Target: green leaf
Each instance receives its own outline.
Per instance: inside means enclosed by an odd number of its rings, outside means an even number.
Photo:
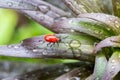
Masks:
[[[78,17],[83,18],[87,18],[95,20],[99,22],[104,23],[109,26],[103,26],[108,28],[109,29],[107,30],[112,29],[116,35],[120,34],[120,29],[119,31],[120,27],[120,19],[119,18],[112,15],[105,14],[101,13],[88,13],[84,14],[80,14]]]
[[[99,13],[103,13],[101,12],[109,13],[107,8],[103,5],[105,5],[104,2],[106,1],[100,0],[63,0],[66,4],[72,11],[78,15],[79,14],[84,13],[82,14],[86,13],[90,13],[92,12]]]
[[[102,54],[102,53],[98,53],[100,54],[97,54],[95,62],[94,72],[92,78],[92,80],[101,80],[102,78],[103,73],[105,69],[107,63],[107,59],[106,59],[105,55]]]
[[[29,10],[38,10],[38,8],[34,5],[33,4],[31,1],[32,0],[0,0],[0,7],[3,8],[9,8],[16,9]]]
[[[113,14],[114,12],[114,15],[120,17],[120,0],[112,0],[113,12],[114,10]]]
[[[120,70],[120,50],[116,50],[111,57],[108,62],[103,75],[102,78],[102,80],[111,80],[117,75]]]
[[[107,47],[120,47],[120,36],[114,36],[107,38],[103,40],[95,46],[94,51],[92,52],[96,53],[102,49],[102,48]]]
[[[11,39],[14,32],[14,30],[16,26],[18,20],[18,16],[16,12],[12,10],[4,9],[0,9],[0,44],[8,44]]]

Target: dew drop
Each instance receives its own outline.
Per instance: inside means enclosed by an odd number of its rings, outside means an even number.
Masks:
[[[120,26],[119,22],[117,21],[114,22],[116,27],[119,28]]]
[[[106,18],[110,16],[109,15],[105,15]]]
[[[20,47],[16,45],[15,44],[14,48],[17,49]]]
[[[110,17],[109,20],[112,21],[114,19]]]
[[[96,79],[95,77],[95,80],[99,80],[98,76]]]
[[[15,45],[10,45],[6,46],[9,48],[13,48],[17,49],[21,46]]]
[[[79,7],[84,8],[84,6],[82,5],[78,5]]]
[[[12,2],[8,2],[7,4],[9,7],[13,6],[13,3]]]
[[[29,53],[29,50],[25,50],[26,53]]]
[[[70,47],[75,48],[79,48],[81,45],[80,41],[76,40],[72,40],[69,45]]]
[[[120,55],[117,57],[120,58]]]
[[[115,22],[115,26],[116,28],[120,28],[120,24],[117,22],[119,21]]]
[[[109,31],[112,29],[108,28],[106,29]]]
[[[67,43],[64,44],[67,46],[69,46],[69,44]]]
[[[101,31],[95,30],[95,33],[98,34],[103,33]]]
[[[73,20],[69,20],[69,22],[67,23],[72,24],[73,22]]]
[[[115,69],[115,68],[114,64],[111,68],[114,69]]]
[[[33,49],[32,51],[34,52],[38,52],[38,49]]]
[[[44,16],[40,16],[40,20],[42,21],[46,18]]]
[[[7,45],[8,48],[12,48],[14,46],[12,45]]]
[[[82,53],[83,52],[79,49],[77,49],[73,48],[72,51],[73,55],[76,57],[80,57]]]
[[[68,18],[64,17],[60,17],[62,18],[59,18],[59,20],[66,20]]]
[[[115,63],[115,60],[110,61],[113,63]]]
[[[76,31],[72,29],[69,31],[74,32]]]
[[[47,51],[42,51],[44,52],[41,54],[46,55],[48,54]]]
[[[47,13],[50,9],[50,7],[48,6],[43,5],[39,6],[40,11],[44,13]]]
[[[120,22],[116,21],[115,20],[115,24],[118,24]]]
[[[43,41],[39,41],[39,44],[44,44],[44,42]]]
[[[111,21],[109,20],[106,22],[111,23]]]
[[[83,73],[78,73],[79,76],[83,75],[81,74]]]
[[[71,70],[67,67],[64,67],[64,71],[67,72]]]
[[[118,29],[120,26],[118,25],[115,25]]]
[[[70,80],[80,80],[80,78],[78,77],[74,77],[70,78]]]

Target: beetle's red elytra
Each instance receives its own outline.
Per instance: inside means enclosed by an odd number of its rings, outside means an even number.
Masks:
[[[60,42],[60,38],[53,34],[48,34],[44,36],[44,40],[47,42],[52,43],[56,43]]]

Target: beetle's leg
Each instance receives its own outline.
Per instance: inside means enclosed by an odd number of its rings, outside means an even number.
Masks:
[[[56,43],[59,48],[59,42],[56,42]]]
[[[52,46],[50,45],[52,43],[48,43],[47,46],[50,46],[48,45]]]
[[[61,38],[64,39],[65,39],[69,37],[70,36],[66,36],[66,37]]]

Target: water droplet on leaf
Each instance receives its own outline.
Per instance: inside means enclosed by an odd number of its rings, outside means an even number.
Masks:
[[[72,29],[69,31],[74,32],[76,31]]]
[[[46,55],[48,54],[47,51],[42,51],[44,52],[41,54]]]
[[[78,77],[74,77],[70,78],[70,80],[80,80],[80,78]]]
[[[50,7],[45,5],[40,5],[42,6],[39,6],[40,11],[44,13],[47,13],[50,9]]]
[[[38,49],[34,49],[31,51],[35,52],[39,52],[39,50]]]
[[[75,48],[79,48],[81,45],[80,41],[76,40],[72,40],[69,45],[70,47]]]
[[[115,63],[115,60],[110,61],[113,63]]]
[[[12,2],[8,2],[7,4],[9,7],[13,6],[13,3]]]
[[[69,22],[67,23],[72,24],[73,22],[73,20],[69,20]]]
[[[71,70],[67,67],[64,67],[64,71],[67,72]]]

